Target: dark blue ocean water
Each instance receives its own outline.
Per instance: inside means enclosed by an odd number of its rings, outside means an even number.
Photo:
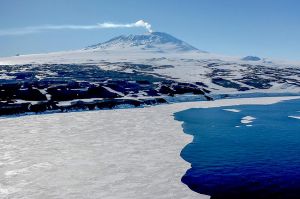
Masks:
[[[189,144],[182,150],[181,155],[185,160],[191,163],[191,167],[182,178],[182,182],[189,186],[194,191],[212,196],[212,198],[265,199],[300,199],[300,120],[288,117],[289,116],[300,116],[300,100],[290,100],[271,105],[251,105],[215,108],[203,109],[191,109],[176,113],[175,116],[176,120],[183,121],[184,132],[194,136],[193,142]],[[241,118],[246,116],[251,116],[256,118],[250,126],[241,123]],[[237,113],[223,110],[223,109],[232,108],[242,110]]]

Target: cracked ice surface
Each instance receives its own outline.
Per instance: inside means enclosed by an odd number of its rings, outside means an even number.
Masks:
[[[130,109],[87,112],[79,112],[67,114],[55,114],[28,116],[0,120],[1,139],[0,148],[0,198],[115,198],[192,198],[206,198],[192,191],[181,182],[181,178],[189,165],[180,156],[180,151],[191,139],[183,133],[179,123],[174,121],[171,112],[166,111],[159,112],[151,107],[143,109]]]

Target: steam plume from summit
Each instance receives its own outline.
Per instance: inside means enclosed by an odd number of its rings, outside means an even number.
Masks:
[[[21,28],[7,29],[0,29],[0,36],[22,35],[29,34],[37,33],[50,30],[57,30],[55,31],[62,30],[88,30],[99,29],[120,28],[128,28],[141,27],[145,28],[149,33],[153,32],[151,28],[151,24],[142,20],[140,20],[134,23],[121,24],[123,23],[112,23],[110,22],[100,23],[93,25],[49,25],[33,26],[29,26]]]

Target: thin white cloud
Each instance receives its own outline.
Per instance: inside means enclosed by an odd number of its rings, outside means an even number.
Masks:
[[[99,29],[120,28],[128,28],[141,27],[145,28],[148,32],[152,32],[151,25],[143,20],[138,21],[134,23],[124,24],[108,23],[110,22],[96,24],[94,25],[51,25],[33,26],[15,29],[12,29],[0,30],[0,36],[18,35],[22,35],[36,33],[49,30],[88,30]]]

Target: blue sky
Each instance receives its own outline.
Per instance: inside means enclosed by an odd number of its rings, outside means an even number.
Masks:
[[[155,31],[166,32],[193,45],[199,49],[219,54],[243,56],[254,55],[279,59],[300,60],[300,1],[296,0],[182,0],[55,0],[0,0],[0,32],[15,29],[31,26],[56,25],[93,25],[104,22],[127,23],[133,23],[141,19],[150,23]],[[58,30],[49,30],[36,33],[20,35],[0,35],[0,57],[18,54],[40,53],[81,48],[104,41],[121,34],[140,34],[145,32],[145,28],[120,28],[114,29],[72,30],[68,29]]]

